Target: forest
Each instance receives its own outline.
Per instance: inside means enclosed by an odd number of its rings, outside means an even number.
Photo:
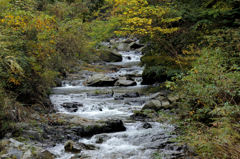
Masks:
[[[0,0],[0,139],[6,138],[10,131],[13,138],[20,139],[22,129],[19,123],[26,122],[34,122],[30,116],[34,112],[40,115],[48,114],[53,110],[49,96],[52,92],[52,88],[61,85],[61,81],[68,77],[71,73],[84,70],[100,72],[103,68],[94,64],[107,60],[108,52],[101,43],[119,38],[139,39],[140,43],[145,46],[142,50],[142,56],[139,66],[144,67],[142,74],[142,84],[153,86],[152,91],[157,92],[163,89],[178,97],[174,103],[174,108],[167,111],[157,110],[158,119],[167,120],[172,124],[177,125],[178,138],[173,139],[178,143],[187,144],[198,158],[208,159],[240,159],[240,153],[240,17],[240,0],[234,0]],[[0,156],[2,155],[4,144],[0,143]],[[156,158],[161,158],[161,155],[156,155]]]

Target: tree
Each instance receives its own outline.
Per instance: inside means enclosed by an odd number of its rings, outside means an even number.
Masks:
[[[169,4],[165,2],[166,3],[161,3],[164,5],[155,5],[149,4],[150,3],[146,0],[115,0],[110,2],[113,3],[114,8],[112,12],[112,14],[116,16],[120,19],[122,26],[119,30],[115,32],[116,34],[126,36],[124,35],[146,36],[153,37],[157,34],[159,33],[164,34],[169,34],[174,32],[178,30],[178,27],[173,27],[172,28],[171,23],[178,21],[182,18],[178,16],[170,16],[170,11],[175,12],[168,7]]]

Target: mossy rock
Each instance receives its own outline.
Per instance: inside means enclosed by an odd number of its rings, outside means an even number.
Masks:
[[[106,62],[121,62],[122,60],[122,55],[118,53],[118,52],[114,50],[110,50],[106,49],[107,50],[101,50],[100,53],[100,59],[101,59]]]

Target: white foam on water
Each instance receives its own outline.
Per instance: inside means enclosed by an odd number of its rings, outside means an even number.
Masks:
[[[60,95],[51,95],[50,98],[56,110],[61,113],[71,114],[90,119],[123,119],[129,117],[133,112],[133,110],[140,109],[143,107],[144,100],[149,98],[145,97],[130,98],[126,98],[123,100],[116,100],[112,97],[107,98],[107,97],[90,96],[89,98],[85,92],[84,94],[80,94]],[[70,112],[61,105],[64,103],[80,103],[84,106],[80,106],[76,112]]]
[[[130,159],[128,158],[135,159],[149,159],[153,158],[153,154],[158,150],[149,148],[145,145],[151,146],[151,143],[154,137],[160,136],[162,134],[166,134],[172,132],[174,129],[174,127],[170,125],[152,122],[148,123],[152,125],[152,128],[146,129],[142,127],[144,123],[138,122],[134,123],[129,123],[125,124],[127,130],[123,132],[112,133],[104,134],[100,134],[96,135],[89,139],[84,138],[79,140],[80,143],[96,145],[96,150],[84,150],[80,153],[85,156],[89,156],[90,159]],[[57,146],[50,151],[55,154],[60,155],[63,151],[63,146]],[[102,136],[102,143],[97,142]],[[161,140],[156,141],[161,143]]]

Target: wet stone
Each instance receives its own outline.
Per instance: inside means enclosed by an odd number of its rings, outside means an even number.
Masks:
[[[143,128],[147,129],[152,128],[152,125],[148,123],[144,123],[143,126]]]
[[[135,98],[140,97],[140,94],[137,92],[131,92],[129,93],[128,93],[120,95],[114,97],[115,100],[123,100],[125,98]]]
[[[100,144],[104,142],[108,139],[109,139],[109,136],[105,135],[96,135],[95,138],[95,143],[96,143]]]
[[[76,153],[80,153],[82,149],[79,147],[81,146],[79,146],[73,141],[70,140],[66,142],[64,146],[65,151],[67,152]]]
[[[135,113],[129,117],[133,120],[140,121],[144,121],[149,118],[147,115],[141,112],[137,112]]]
[[[70,112],[76,112],[77,111],[79,107],[83,107],[83,104],[76,102],[72,102],[74,103],[65,103],[61,104],[61,106],[68,110]]]
[[[117,80],[119,81],[115,81],[117,82],[113,85],[118,86],[126,87],[131,86],[136,86],[137,84],[135,81],[131,80]]]
[[[126,128],[121,120],[111,120],[104,123],[105,124],[91,125],[84,127],[75,128],[75,130],[79,136],[84,137],[90,137],[96,134],[104,133],[108,133],[124,131],[126,130]]]

